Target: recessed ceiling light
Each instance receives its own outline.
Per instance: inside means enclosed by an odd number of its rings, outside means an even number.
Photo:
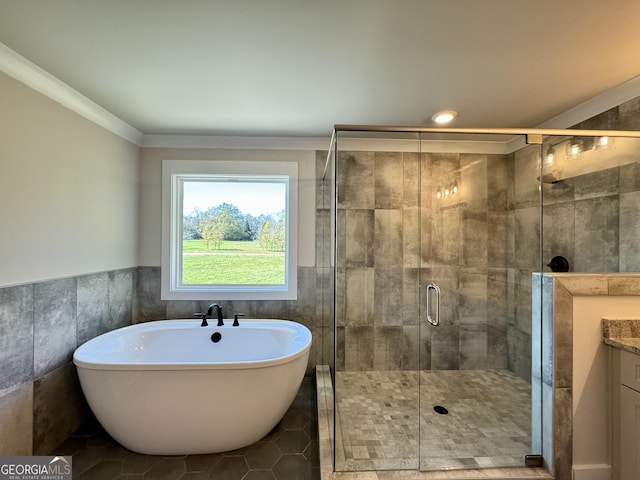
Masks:
[[[449,110],[447,111],[443,111],[439,112],[432,116],[432,119],[435,123],[440,124],[445,124],[451,122],[457,116],[457,112],[453,110]]]

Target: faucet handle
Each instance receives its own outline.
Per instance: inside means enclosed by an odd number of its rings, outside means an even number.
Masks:
[[[198,312],[200,313],[194,313],[193,316],[197,317],[201,317],[202,319],[201,327],[205,327],[208,326],[207,319],[207,315],[206,313],[202,313]]]
[[[239,326],[238,316],[245,316],[245,314],[243,313],[235,313],[234,316],[234,321],[232,326]]]

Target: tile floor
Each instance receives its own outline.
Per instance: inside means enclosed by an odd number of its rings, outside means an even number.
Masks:
[[[418,469],[418,442],[421,446],[420,465],[422,469],[433,470],[458,468],[463,469],[524,466],[524,455],[530,454],[530,384],[505,370],[476,370],[472,371],[421,371],[420,393],[417,384],[417,372],[396,371],[338,372],[335,380],[338,417],[336,455],[336,469],[346,471],[400,469]],[[445,406],[449,414],[437,414],[434,406]],[[422,404],[420,411],[420,424],[422,431],[418,431],[418,402]]]
[[[53,455],[71,455],[73,460],[73,479],[82,480],[315,480],[320,478],[318,451],[317,411],[315,378],[305,377],[299,393],[283,419],[265,438],[253,445],[234,451],[210,455],[160,456],[141,455],[127,450],[118,444],[95,422],[87,425],[66,440],[54,450]]]

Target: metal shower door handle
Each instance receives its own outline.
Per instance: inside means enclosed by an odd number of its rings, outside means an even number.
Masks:
[[[440,288],[434,284],[428,284],[426,288],[426,315],[427,319],[432,325],[437,326],[439,323],[440,292]],[[431,315],[431,290],[434,290],[436,295],[435,312],[435,320]]]

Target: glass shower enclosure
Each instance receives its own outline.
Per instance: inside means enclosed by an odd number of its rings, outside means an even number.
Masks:
[[[335,471],[392,470],[431,470],[512,467],[542,464],[543,423],[540,306],[540,291],[533,286],[535,275],[553,268],[579,271],[586,259],[576,257],[577,231],[558,228],[568,221],[559,200],[577,192],[575,184],[594,185],[584,176],[613,177],[604,170],[635,164],[638,139],[625,138],[622,132],[479,130],[451,130],[396,127],[336,126],[323,178],[329,214],[333,300],[333,353],[331,371],[334,390],[333,457]],[[598,272],[613,265],[593,265]],[[573,251],[560,246],[569,243],[573,242]],[[571,149],[579,142],[581,151]]]

